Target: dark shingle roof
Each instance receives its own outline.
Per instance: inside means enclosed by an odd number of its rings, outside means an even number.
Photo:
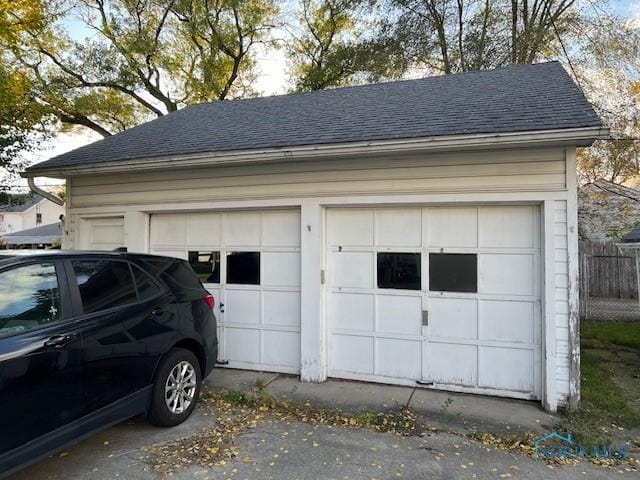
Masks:
[[[636,227],[636,228],[632,230],[626,234],[620,239],[624,243],[640,243],[640,227]]]
[[[307,145],[470,134],[549,130],[601,126],[601,121],[589,103],[559,63],[551,62],[486,71],[466,73],[270,97],[216,102],[191,106],[110,137],[53,158],[35,166],[31,170],[163,156],[255,149],[279,148]]]
[[[27,210],[38,203],[44,198],[39,195],[36,194],[32,195],[13,195],[9,196],[9,200],[5,203],[0,205],[0,213],[23,212]]]

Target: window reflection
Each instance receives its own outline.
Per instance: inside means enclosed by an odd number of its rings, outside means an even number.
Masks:
[[[153,297],[161,293],[161,289],[153,282],[149,275],[144,272],[139,268],[132,265],[135,283],[138,293],[139,300],[143,301]]]
[[[72,262],[83,306],[83,312],[86,314],[130,304],[135,303],[137,299],[136,290],[128,263],[124,262],[83,260]]]
[[[13,335],[61,320],[61,309],[57,278],[55,268],[51,262],[20,267],[0,273],[0,338]]]

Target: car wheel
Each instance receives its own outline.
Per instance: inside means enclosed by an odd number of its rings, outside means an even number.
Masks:
[[[148,419],[152,424],[160,426],[174,426],[180,424],[189,417],[195,407],[201,386],[201,375],[199,363],[196,357],[191,351],[180,348],[174,348],[162,360],[157,373],[153,389],[150,409],[148,413]]]

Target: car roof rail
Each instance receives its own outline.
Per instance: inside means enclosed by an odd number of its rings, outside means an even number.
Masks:
[[[126,253],[128,252],[128,248],[123,246],[124,247],[118,247],[112,250],[114,252]]]

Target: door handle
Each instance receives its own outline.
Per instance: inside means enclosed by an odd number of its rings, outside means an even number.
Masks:
[[[224,313],[225,310],[224,309],[225,306],[224,303],[220,302],[219,307],[220,312],[223,313]]]
[[[157,307],[152,310],[151,315],[155,317],[162,315],[164,313],[164,309],[160,307]]]
[[[61,348],[65,346],[79,337],[78,333],[68,333],[70,334],[57,335],[51,336],[48,340],[44,342],[44,346],[47,347]]]

